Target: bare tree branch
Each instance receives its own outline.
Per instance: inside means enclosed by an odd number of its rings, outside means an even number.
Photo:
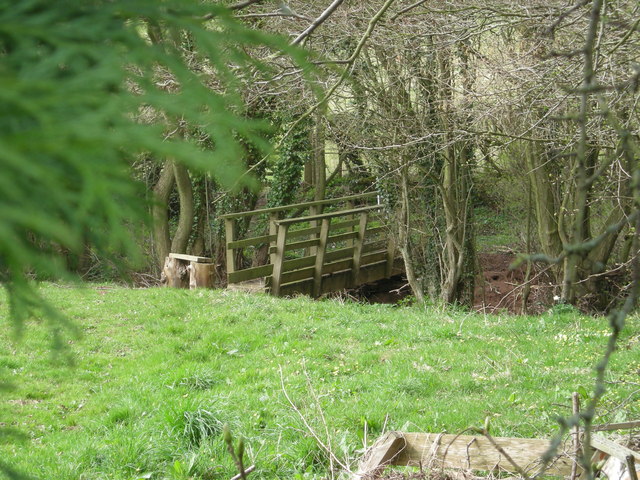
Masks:
[[[334,0],[316,20],[306,29],[294,39],[291,43],[291,45],[298,45],[302,40],[308,36],[318,27],[342,4],[344,0]]]

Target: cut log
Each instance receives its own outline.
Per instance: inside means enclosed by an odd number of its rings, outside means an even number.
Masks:
[[[190,279],[189,280],[189,286],[191,289],[200,288],[212,288],[215,269],[215,265],[212,263],[200,263],[192,261],[189,266]]]
[[[188,288],[189,284],[188,265],[183,261],[170,256],[165,258],[165,261],[162,276],[162,280],[165,286],[176,288]]]

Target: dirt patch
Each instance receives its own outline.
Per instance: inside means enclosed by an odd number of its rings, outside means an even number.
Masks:
[[[524,286],[526,275],[526,265],[522,265],[515,268],[511,268],[517,258],[515,254],[509,253],[485,253],[478,256],[480,271],[477,278],[474,296],[474,310],[486,313],[495,313],[501,311],[507,311],[511,313],[523,313],[523,302]],[[549,277],[539,268],[533,268],[529,279],[530,291],[527,303],[527,313],[540,313],[547,310],[553,304],[553,287],[549,281]]]
[[[509,312],[516,314],[522,313],[522,303],[526,273],[526,264],[516,268],[510,268],[516,259],[516,255],[511,253],[485,253],[478,256],[480,271],[476,279],[473,310],[485,313]],[[405,277],[400,275],[373,283],[364,285],[354,290],[348,291],[345,295],[356,300],[371,303],[377,303],[396,304],[413,294]],[[530,276],[530,291],[527,305],[529,313],[541,313],[549,309],[553,302],[554,289],[550,282],[548,277],[541,268],[534,268]]]

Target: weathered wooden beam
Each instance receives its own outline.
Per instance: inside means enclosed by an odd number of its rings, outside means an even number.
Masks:
[[[387,261],[385,273],[385,277],[387,278],[392,277],[395,260],[395,251],[396,247],[395,240],[393,233],[389,232],[387,244]]]
[[[492,444],[486,437],[462,435],[415,433],[402,433],[406,441],[406,447],[392,460],[391,465],[430,465],[447,468],[460,468],[469,470],[490,471],[497,469],[514,472],[514,468]],[[513,438],[493,438],[498,445],[525,471],[532,476],[537,474],[541,466],[541,458],[549,447],[549,441],[541,439]],[[547,470],[547,474],[556,475],[570,475],[572,460],[568,455],[563,453],[555,458]]]
[[[393,464],[395,457],[406,447],[406,441],[402,433],[398,432],[389,432],[378,439],[370,449],[365,454],[359,465],[358,470],[352,478],[352,480],[361,480],[374,478],[382,472],[386,465]]]
[[[169,257],[175,259],[182,260],[190,262],[205,263],[212,263],[213,259],[209,257],[205,257],[189,255],[176,253],[169,253]]]
[[[333,218],[358,214],[382,209],[384,207],[377,205],[364,207],[351,210],[344,210],[309,216],[285,219],[277,222],[280,225],[286,224],[289,225],[299,223],[318,221],[328,218]]]
[[[235,249],[228,246],[236,240],[236,235],[235,220],[232,218],[225,218],[225,233],[227,246],[226,249],[226,267],[227,275],[236,271],[236,262]]]
[[[301,203],[288,205],[280,207],[275,207],[263,209],[248,211],[226,214],[220,216],[221,219],[233,219],[260,214],[265,214],[281,212],[289,210],[296,210],[309,208],[313,206],[335,204],[352,200],[364,199],[374,197],[378,194],[375,192],[366,193],[353,195]]]
[[[635,421],[630,421],[626,422],[605,424],[597,425],[592,425],[592,431],[613,431],[618,430],[629,429],[640,428],[640,419]]]
[[[313,297],[319,297],[322,292],[322,278],[327,244],[330,228],[331,218],[323,218],[321,221],[321,229],[319,239],[319,241],[315,255],[316,259],[314,271]]]
[[[234,249],[247,247],[251,246],[255,246],[269,242],[275,241],[276,236],[270,234],[256,237],[252,237],[240,240],[236,240],[231,242],[227,242],[227,248]]]
[[[278,230],[276,244],[276,249],[271,282],[271,293],[276,296],[280,295],[281,276],[283,272],[283,266],[285,255],[285,249],[288,229],[288,225],[279,225]]]
[[[358,285],[360,273],[361,264],[363,249],[367,226],[368,216],[367,212],[360,213],[357,235],[354,244],[354,248],[352,268],[352,276],[351,281],[352,287],[356,287]]]
[[[628,456],[633,456],[636,461],[640,461],[640,453],[634,451],[600,435],[594,434],[591,438],[591,446],[596,449],[616,458],[625,463]]]
[[[270,241],[269,239],[270,246],[269,261],[272,265],[274,263],[276,258],[275,251],[271,251],[272,248],[275,248],[276,244],[277,236],[277,231],[278,227],[276,222],[279,218],[279,212],[271,212],[269,215],[269,233]]]

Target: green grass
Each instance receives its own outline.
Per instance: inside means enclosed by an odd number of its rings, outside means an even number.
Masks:
[[[0,462],[42,479],[199,479],[230,478],[236,473],[221,436],[222,425],[229,424],[235,437],[245,437],[249,461],[258,465],[251,478],[325,478],[329,460],[284,395],[285,390],[307,422],[339,458],[352,463],[361,453],[365,440],[369,445],[384,429],[454,433],[492,416],[492,433],[505,436],[551,436],[556,430],[555,417],[569,413],[570,393],[582,387],[591,392],[594,366],[606,343],[608,320],[559,311],[538,317],[483,316],[458,311],[294,299],[289,300],[216,291],[146,290],[90,286],[83,290],[46,286],[42,292],[77,325],[79,336],[63,331],[65,350],[51,351],[52,333],[48,322],[30,321],[21,340],[13,341],[4,294],[0,298],[0,315],[4,323],[0,346],[0,370],[5,387],[0,404]],[[638,317],[630,319],[607,377],[612,384],[601,411],[604,420],[623,420],[640,416],[637,387],[640,368]]]

